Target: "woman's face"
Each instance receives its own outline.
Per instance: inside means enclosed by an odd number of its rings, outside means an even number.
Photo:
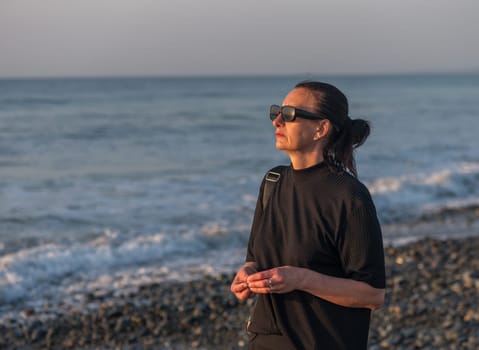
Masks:
[[[293,122],[284,122],[280,114],[272,122],[275,128],[276,144],[276,148],[289,154],[298,153],[308,153],[317,149],[318,146],[317,137],[318,128],[323,121],[310,120],[297,117]],[[308,90],[303,88],[295,88],[284,98],[282,105],[296,107],[313,113],[317,113],[315,106],[317,104],[316,99],[312,93]]]

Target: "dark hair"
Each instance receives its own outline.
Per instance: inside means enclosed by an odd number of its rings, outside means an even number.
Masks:
[[[294,88],[303,88],[309,90],[315,97],[317,101],[317,110],[316,112],[328,119],[334,127],[330,135],[323,151],[324,160],[329,167],[335,170],[340,171],[348,170],[357,176],[356,166],[354,156],[354,150],[365,142],[370,133],[370,123],[362,119],[351,119],[349,116],[349,110],[347,98],[339,89],[332,85],[322,82],[308,81],[304,81],[297,84]]]

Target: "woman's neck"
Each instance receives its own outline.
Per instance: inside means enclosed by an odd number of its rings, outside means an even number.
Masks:
[[[306,153],[308,154],[301,153],[289,154],[289,155],[293,169],[298,170],[299,170],[311,167],[320,163],[324,160],[324,158],[322,152],[314,152],[310,153]]]

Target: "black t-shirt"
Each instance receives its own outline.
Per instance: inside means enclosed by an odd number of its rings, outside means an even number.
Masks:
[[[385,273],[382,235],[375,208],[367,188],[353,176],[345,172],[341,173],[331,171],[324,162],[306,169],[296,171],[290,167],[282,167],[280,180],[273,185],[268,203],[263,211],[262,199],[264,187],[264,180],[261,187],[253,221],[246,260],[256,262],[259,271],[286,265],[307,268],[327,275],[363,281],[376,288],[385,288]],[[366,349],[370,319],[370,310],[365,308],[350,308],[337,305],[308,293],[296,290],[285,294],[258,294],[249,330],[259,334],[282,334],[285,338],[284,349]]]

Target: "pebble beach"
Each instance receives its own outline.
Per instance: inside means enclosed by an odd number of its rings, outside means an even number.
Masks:
[[[4,320],[0,325],[0,349],[234,349],[247,349],[246,321],[253,301],[240,302],[229,292],[229,286],[234,276],[234,271],[185,282],[170,282],[143,285],[122,294],[85,294],[79,306],[52,310],[46,304],[42,310],[24,309],[19,317]],[[387,276],[387,299],[382,309],[373,312],[369,345],[369,349],[479,349],[479,235],[447,240],[425,238],[399,246],[386,245],[385,249]]]

